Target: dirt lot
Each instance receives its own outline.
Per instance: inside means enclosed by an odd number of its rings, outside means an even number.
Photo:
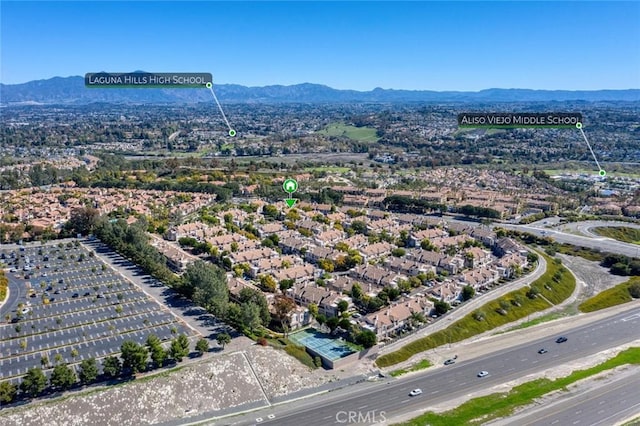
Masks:
[[[628,277],[617,276],[609,273],[607,268],[601,267],[598,262],[589,261],[583,258],[575,256],[559,255],[563,262],[576,276],[579,281],[577,285],[582,285],[582,290],[578,296],[577,303],[578,304],[587,299],[604,290],[626,281]]]
[[[267,403],[265,396],[272,398],[337,380],[357,373],[358,368],[351,368],[347,371],[310,370],[282,351],[267,347],[253,346],[247,350],[214,357],[187,365],[182,369],[148,379],[94,391],[71,395],[67,398],[49,402],[41,402],[28,406],[4,410],[0,415],[0,423],[5,426],[29,426],[115,425],[132,426],[153,424],[170,421],[177,418],[186,418],[224,408],[235,407],[251,403]]]

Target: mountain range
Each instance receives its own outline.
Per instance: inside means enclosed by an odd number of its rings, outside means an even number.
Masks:
[[[487,89],[476,92],[446,91],[376,89],[369,91],[341,90],[318,84],[304,83],[290,86],[275,85],[260,87],[249,87],[232,84],[222,84],[214,86],[217,97],[223,102],[230,103],[336,103],[359,102],[516,102],[582,101],[592,102],[603,101],[640,101],[640,89],[583,91],[512,89]],[[80,76],[58,77],[19,84],[0,84],[0,105],[21,104],[67,104],[78,105],[98,102],[117,103],[192,103],[213,101],[211,93],[205,89],[89,89],[84,87],[84,78]]]

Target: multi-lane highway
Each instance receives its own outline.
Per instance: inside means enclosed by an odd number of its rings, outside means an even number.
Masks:
[[[239,417],[220,419],[216,424],[236,424],[240,425],[255,424],[322,426],[345,423],[343,417],[353,412],[358,413],[348,424],[370,424],[382,422],[381,415],[387,419],[440,404],[513,380],[620,345],[640,339],[640,308],[636,308],[590,324],[572,329],[563,334],[569,339],[564,343],[555,343],[556,336],[551,336],[490,354],[481,358],[465,361],[464,354],[459,354],[459,362],[453,365],[410,377],[383,382],[373,386],[353,387],[311,399],[294,402],[281,406],[268,408]],[[409,392],[416,388],[422,389],[423,395],[409,398]],[[477,372],[487,369],[489,376],[478,379]],[[549,350],[545,355],[536,353],[542,348]]]
[[[501,420],[491,424],[493,426],[508,426],[515,425],[524,426],[575,425],[606,426],[611,425],[637,415],[640,410],[640,393],[637,386],[640,382],[640,371],[636,370],[633,374],[618,373],[619,377],[603,386],[599,386],[569,398],[561,398],[558,402],[546,404],[540,408],[514,418]]]

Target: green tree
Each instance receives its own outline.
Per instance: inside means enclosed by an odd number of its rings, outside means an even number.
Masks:
[[[263,293],[259,291],[255,290],[251,288],[243,288],[239,294],[239,299],[242,306],[250,302],[258,306],[259,310],[259,317],[261,325],[266,326],[270,323],[271,317],[267,300]],[[241,314],[242,307],[240,311]]]
[[[65,231],[70,235],[78,234],[86,235],[90,234],[98,223],[99,211],[92,207],[80,207],[72,210],[69,221],[65,225]]]
[[[309,303],[308,308],[309,312],[313,318],[316,318],[318,315],[318,308],[317,304],[313,303]]]
[[[335,269],[335,263],[330,259],[322,259],[318,261],[318,266],[325,271],[330,273],[334,271]]]
[[[270,275],[264,274],[259,277],[260,285],[263,290],[269,292],[273,293],[276,291],[277,287],[277,283],[275,279]]]
[[[348,332],[351,330],[351,323],[348,318],[341,318],[338,324],[338,326]]]
[[[178,362],[181,362],[183,358],[189,354],[189,343],[188,338],[183,334],[179,334],[176,338],[172,340],[169,352],[171,357]]]
[[[225,345],[231,342],[231,336],[227,333],[219,333],[217,336],[217,343],[221,345],[223,348],[224,350]]]
[[[109,356],[104,359],[102,363],[103,373],[106,377],[113,378],[118,377],[122,372],[122,364],[119,358],[113,356]]]
[[[366,348],[369,348],[373,346],[377,343],[377,338],[376,334],[372,331],[368,330],[365,330],[358,334],[356,338],[356,342]]]
[[[640,298],[640,282],[635,282],[629,286],[628,290],[632,298]]]
[[[83,360],[80,364],[80,371],[78,375],[81,383],[86,385],[94,381],[97,377],[99,373],[97,363],[95,358],[88,358],[90,359]]]
[[[475,293],[475,289],[471,286],[469,285],[467,285],[463,287],[462,292],[462,297],[464,301],[468,300],[474,297]]]
[[[226,274],[219,268],[214,265],[200,261],[196,261],[188,266],[183,276],[183,284],[187,297],[191,297],[195,303],[215,315],[221,317],[225,315],[228,304],[229,297]]]
[[[356,220],[351,223],[351,227],[350,228],[354,230],[357,233],[362,234],[366,234],[367,230],[367,226],[365,222],[358,220]]]
[[[338,327],[340,319],[337,317],[331,317],[327,319],[326,323],[332,333],[337,327]]]
[[[147,337],[146,345],[150,354],[151,359],[156,367],[163,367],[164,363],[167,358],[167,353],[163,347],[159,338],[155,335],[152,334]]]
[[[196,352],[201,356],[205,353],[209,351],[209,344],[207,340],[203,338],[202,338],[197,341],[195,348]]]
[[[351,297],[356,301],[361,300],[364,294],[361,287],[358,283],[354,283],[350,292]]]
[[[12,402],[16,395],[17,391],[16,387],[11,382],[7,381],[2,381],[4,382],[0,382],[0,403],[8,403]]]
[[[64,364],[60,364],[55,366],[51,375],[50,379],[50,383],[52,387],[58,389],[63,390],[67,389],[76,383],[77,379],[75,372],[68,365]]]
[[[434,306],[436,311],[439,315],[443,315],[444,314],[450,310],[450,306],[448,303],[441,300],[439,300],[434,303]]]
[[[337,304],[337,308],[339,313],[342,313],[348,310],[349,304],[346,300],[340,300]]]
[[[396,257],[402,257],[406,254],[406,250],[402,248],[396,248],[392,250],[391,254]]]
[[[263,211],[262,212],[265,217],[272,219],[277,219],[279,215],[279,213],[278,208],[274,205],[268,204],[263,207]]]
[[[45,388],[48,380],[40,368],[33,368],[29,369],[20,384],[20,390],[30,397],[35,397],[39,395]]]
[[[121,356],[123,369],[131,372],[134,374],[140,372],[145,371],[147,364],[148,352],[146,348],[133,341],[125,341],[121,346]]]
[[[241,304],[241,323],[244,328],[248,330],[252,333],[258,329],[262,323],[260,316],[260,307],[250,300],[249,302]]]

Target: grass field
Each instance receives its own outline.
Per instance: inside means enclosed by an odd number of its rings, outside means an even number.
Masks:
[[[457,321],[447,328],[416,340],[393,352],[381,356],[375,361],[378,367],[388,367],[404,361],[419,353],[453,342],[458,342],[525,317],[533,313],[552,307],[547,300],[554,304],[558,304],[570,296],[575,288],[575,277],[565,268],[547,255],[541,254],[547,260],[547,269],[544,274],[529,286],[513,291],[499,298],[486,303],[481,308]],[[535,288],[543,297],[528,298],[527,293],[530,288]]]
[[[615,368],[620,366],[629,364],[636,365],[640,364],[640,348],[630,348],[621,352],[617,356],[591,368],[576,371],[568,376],[553,380],[545,379],[534,380],[515,387],[510,392],[497,393],[473,399],[452,410],[439,414],[428,412],[408,422],[399,424],[403,426],[421,426],[425,425],[438,426],[485,424],[491,420],[511,415],[516,409],[532,403],[538,398],[555,391],[566,391],[566,387],[578,381]]]
[[[506,332],[528,328],[545,322],[551,321],[568,316],[569,314],[565,312],[553,312],[548,314],[541,316],[533,320],[527,321],[520,324],[503,332]]]
[[[615,227],[597,227],[592,230],[598,235],[615,239],[622,242],[636,244],[640,245],[640,229],[622,226]]]
[[[629,302],[632,300],[629,290],[630,286],[635,283],[640,283],[640,277],[633,277],[627,281],[601,292],[585,301],[579,305],[579,310],[582,312],[591,312]]]
[[[376,129],[365,127],[357,127],[340,123],[333,123],[318,133],[328,136],[343,136],[357,141],[366,142],[375,142],[379,139],[376,134]]]
[[[424,359],[413,365],[411,368],[407,369],[400,369],[392,371],[390,374],[392,377],[396,377],[400,376],[409,372],[413,372],[422,370],[432,366],[431,362],[429,360],[425,359]]]

